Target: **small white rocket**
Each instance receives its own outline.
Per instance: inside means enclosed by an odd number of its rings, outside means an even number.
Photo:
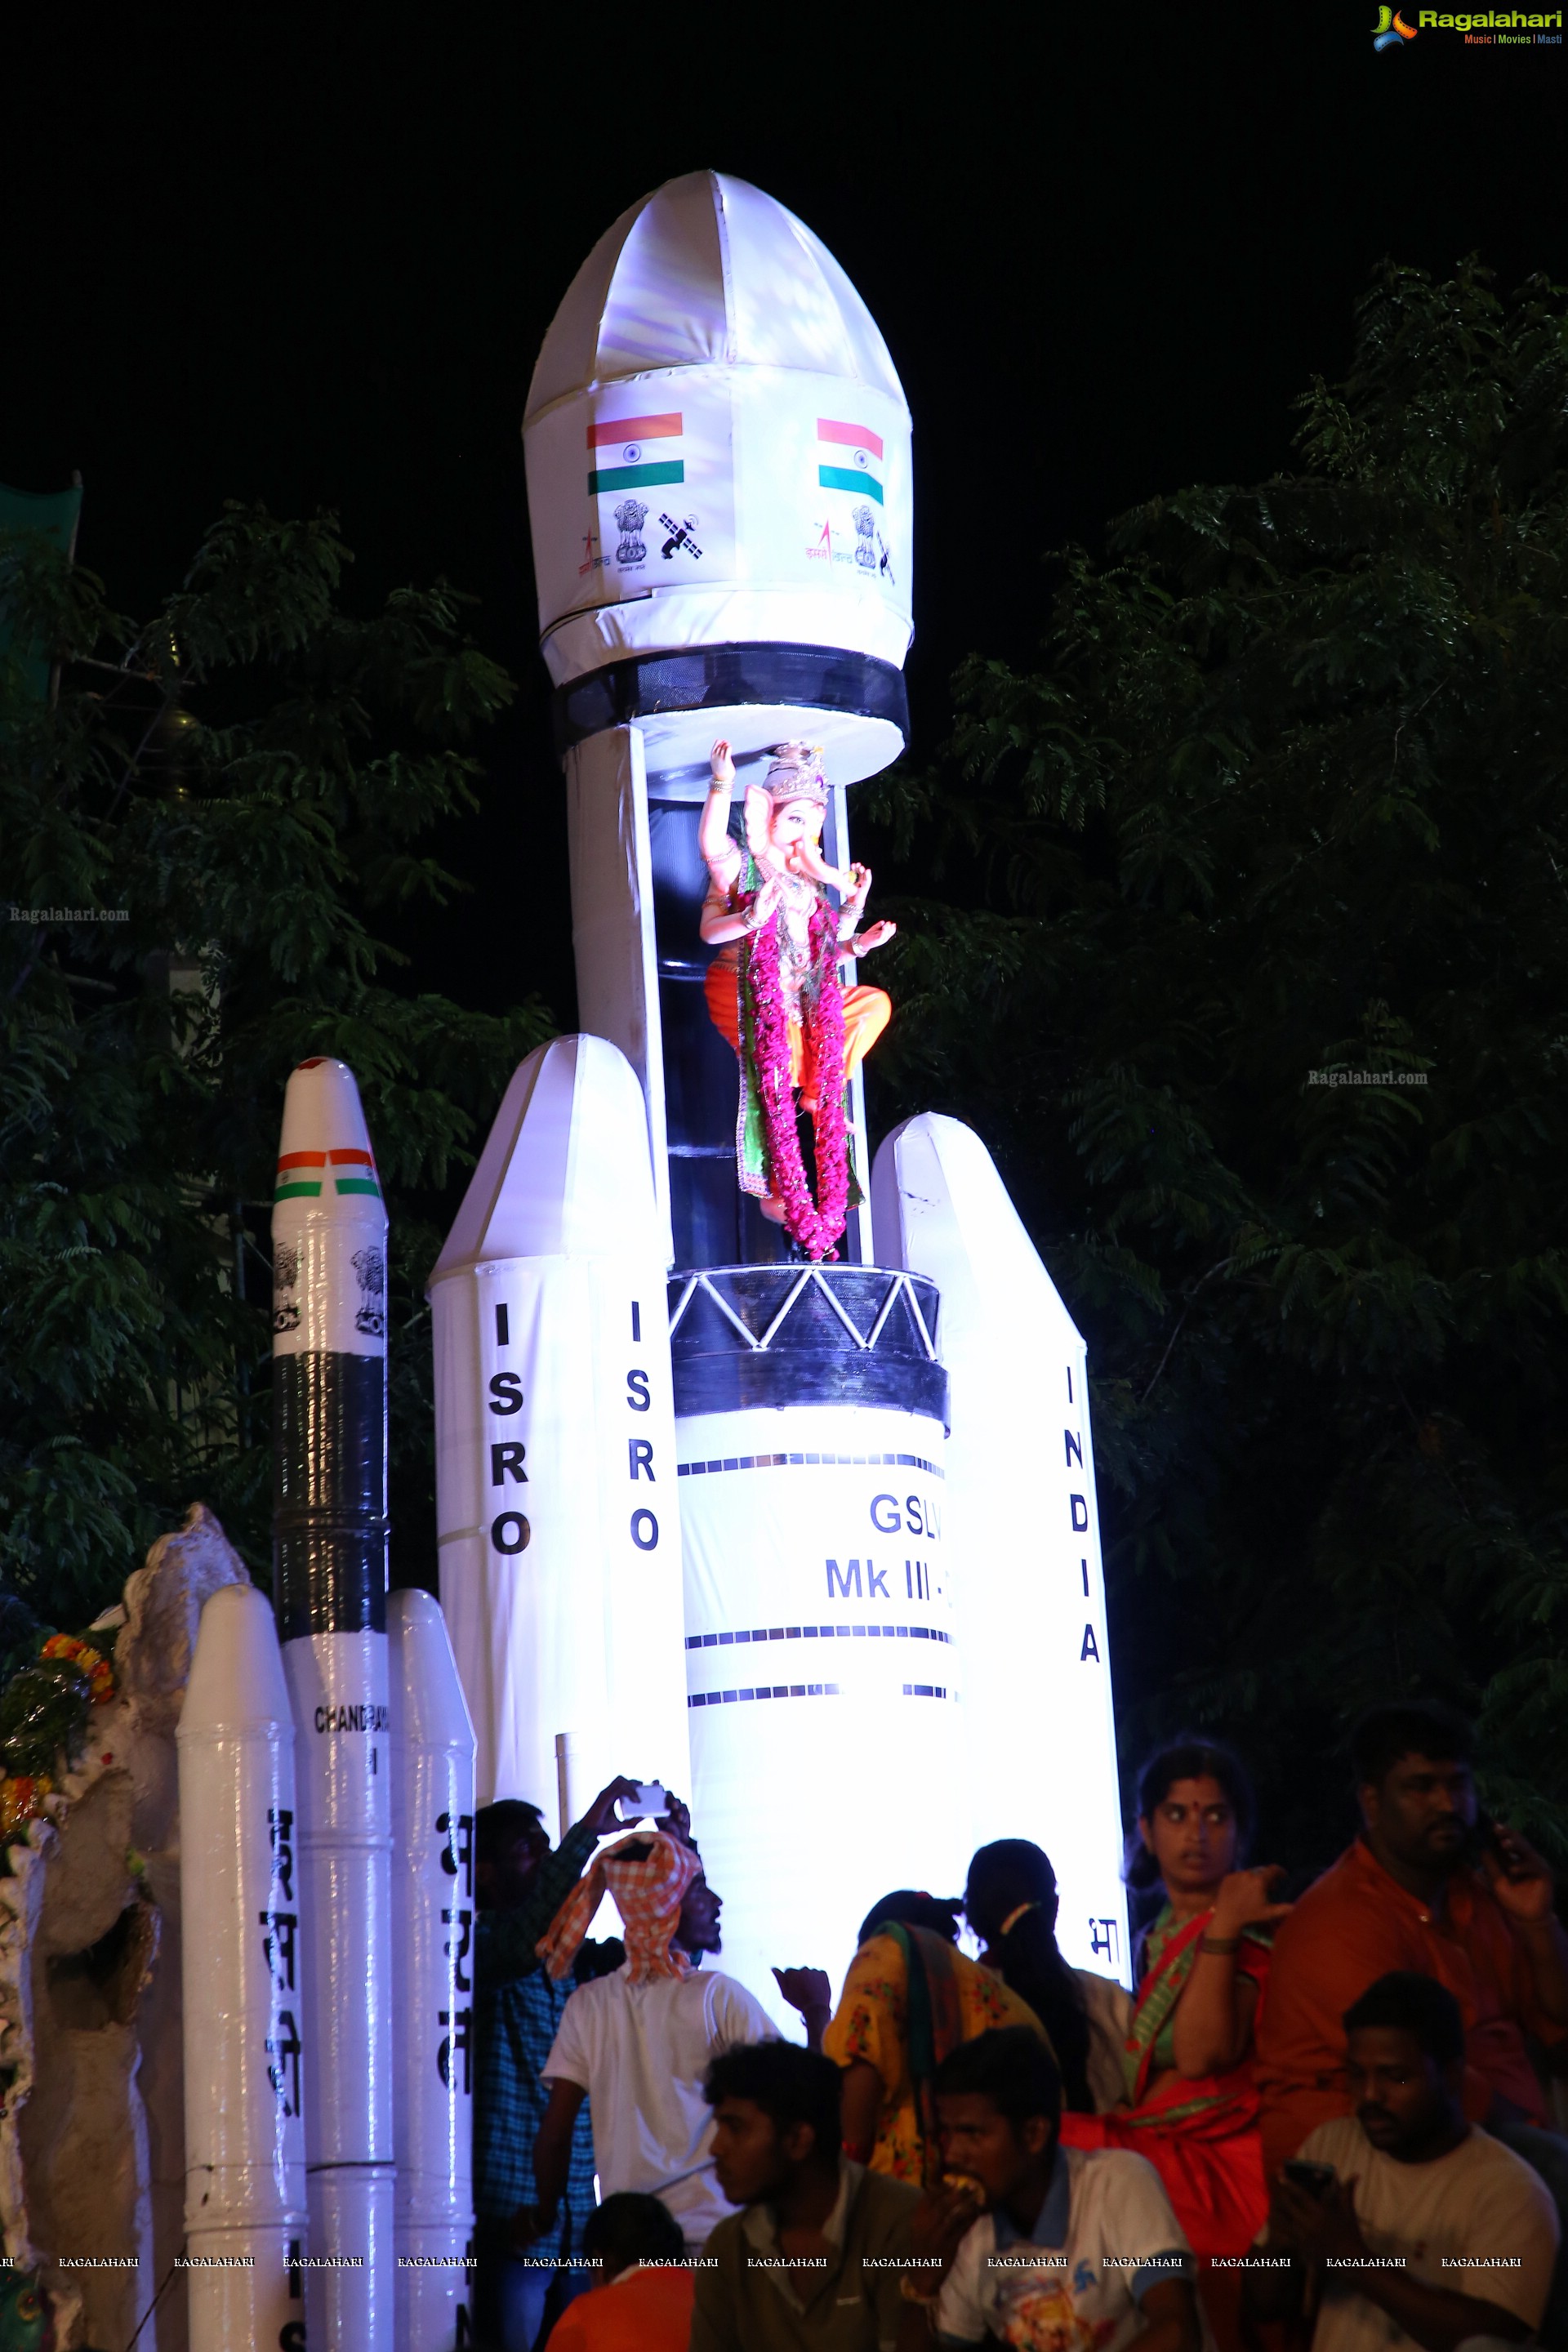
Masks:
[[[193,2269],[188,2274],[191,2352],[295,2352],[303,2344],[300,2253],[306,2235],[305,2143],[301,2105],[307,2062],[300,1965],[302,1885],[298,1848],[293,1721],[269,1605],[253,1586],[231,1584],[205,1603],[177,1733],[185,2053],[186,2252],[205,2262],[226,2257],[239,2266]]]
[[[942,1295],[941,1350],[950,1379],[950,1431],[946,1456],[949,1545],[957,1562],[952,1589],[964,1663],[966,1727],[973,1770],[975,1843],[1018,1835],[1035,1838],[1052,1858],[1062,1895],[1058,1937],[1072,1965],[1129,1979],[1125,1894],[1119,1874],[1121,1817],[1105,1602],[1087,1385],[1086,1349],[980,1138],[955,1118],[924,1113],[897,1128],[878,1150],[871,1186],[875,1231],[882,1257],[935,1280]]]
[[[393,2013],[396,2021],[395,2136],[396,2352],[447,2352],[466,2340],[466,2269],[472,2231],[473,1988],[475,1740],[440,1607],[428,1592],[407,1589],[390,1595],[387,1611],[391,1675],[394,1865]]]
[[[602,1038],[562,1037],[531,1054],[513,1076],[429,1286],[434,1329],[441,1596],[478,1742],[478,1800],[519,1797],[551,1810],[560,1752],[572,1756],[582,1780],[566,1800],[572,1812],[627,1759],[676,1789],[689,1790],[680,1543],[661,1222],[654,1200],[644,1098],[625,1056]]]
[[[386,1613],[386,1217],[354,1076],[342,1062],[321,1056],[300,1065],[288,1080],[274,1204],[274,1569],[279,1632],[298,1737],[299,1842],[308,2074],[306,2138],[310,2227],[306,2311],[311,2344],[333,2352],[394,2352],[393,2018],[390,2010],[391,1763]]]

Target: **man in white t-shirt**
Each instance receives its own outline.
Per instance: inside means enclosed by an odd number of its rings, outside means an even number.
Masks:
[[[734,2210],[717,2187],[710,2151],[714,2123],[702,2089],[710,2059],[734,2044],[776,2038],[774,2026],[757,2000],[735,1979],[700,1968],[703,1954],[719,1951],[721,1900],[707,1885],[695,1848],[666,1835],[626,1840],[601,1857],[564,1906],[539,1948],[553,1976],[570,1967],[602,1894],[611,1892],[622,1915],[627,1957],[620,1969],[578,1988],[570,1997],[542,2073],[551,2094],[533,2151],[539,2230],[549,2227],[566,2180],[573,2126],[584,2098],[588,2099],[601,2196],[631,2191],[656,2194],[679,2223],[689,2251],[697,2252],[716,2225]]]
[[[1143,2158],[1124,2151],[1082,2152],[1059,2147],[1061,2085],[1053,2058],[1031,2029],[990,2030],[952,2051],[935,2070],[934,2094],[947,2179],[915,2209],[911,2258],[900,2288],[907,2305],[896,2352],[928,2352],[931,2341],[952,2347],[995,2342],[1032,2352],[1197,2352],[1205,2340],[1193,2282],[1194,2261],[1155,2170]]]
[[[1284,2169],[1271,2202],[1266,2248],[1293,2257],[1289,2271],[1255,2270],[1247,2282],[1247,2308],[1259,2320],[1317,2311],[1310,2352],[1453,2352],[1469,2337],[1523,2341],[1534,2336],[1546,2307],[1559,2238],[1556,2207],[1543,2182],[1521,2158],[1465,2119],[1462,2104],[1466,2044],[1463,2018],[1456,1998],[1434,1979],[1401,1970],[1379,1978],[1342,2016],[1347,2038],[1346,2082],[1357,2112],[1317,2126]]]

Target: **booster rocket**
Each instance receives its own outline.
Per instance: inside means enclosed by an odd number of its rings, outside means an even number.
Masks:
[[[294,1730],[274,1624],[266,1598],[250,1585],[232,1584],[212,1594],[203,1609],[177,1734],[183,1923],[183,2004],[185,2042],[186,2247],[204,2264],[188,2273],[191,2352],[298,2352],[303,2342],[300,2254],[307,2229],[302,2091],[306,2061],[300,1966],[302,1885],[298,1865]]]
[[[390,1595],[387,1612],[391,1665],[394,1866],[393,2013],[396,2020],[396,2352],[447,2352],[467,2339],[465,2272],[472,2231],[474,1801],[475,1741],[440,1607],[429,1592],[406,1589]]]
[[[1125,1892],[1120,1874],[1121,1819],[1109,1647],[1088,1391],[1086,1349],[979,1136],[953,1118],[922,1113],[890,1133],[878,1151],[871,1186],[879,1242],[891,1261],[941,1286],[942,1348],[952,1400],[946,1457],[949,1542],[970,1570],[955,1582],[959,1629],[966,1662],[966,1738],[973,1759],[975,1843],[1005,1836],[1030,1836],[1049,1853],[1063,1893],[1058,1938],[1072,1965],[1130,1979]]]
[[[394,2352],[393,2019],[390,2007],[391,1763],[386,1610],[386,1215],[354,1076],[342,1061],[317,1056],[299,1066],[288,1079],[274,1202],[274,1588],[282,1656],[298,1734],[297,1771],[306,2063],[306,2139],[310,2243],[306,2310],[310,2342],[334,2352]]]
[[[566,1793],[571,1814],[620,1768],[618,1759],[684,1792],[689,1786],[682,1647],[680,1537],[662,1242],[649,1168],[644,1099],[623,1055],[600,1037],[559,1038],[529,1056],[514,1073],[431,1281],[437,1435],[437,1491],[442,1599],[477,1735],[479,1800],[517,1796],[552,1811],[559,1757],[570,1758],[579,1783]]]

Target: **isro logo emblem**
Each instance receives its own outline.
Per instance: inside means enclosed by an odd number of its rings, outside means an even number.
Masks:
[[[1392,47],[1396,49],[1404,43],[1414,39],[1416,36],[1416,28],[1407,24],[1400,13],[1384,5],[1380,6],[1378,21],[1373,37],[1373,52],[1380,52]]]

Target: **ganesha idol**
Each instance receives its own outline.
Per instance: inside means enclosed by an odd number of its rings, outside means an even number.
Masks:
[[[778,746],[762,784],[748,786],[744,797],[744,848],[727,831],[735,770],[729,742],[720,740],[710,753],[711,782],[698,835],[710,880],[700,924],[701,940],[717,950],[704,989],[710,1018],[740,1057],[741,1088],[736,1154],[741,1189],[814,1261],[836,1255],[848,1207],[858,1202],[846,1129],[845,1087],[889,1019],[890,999],[879,989],[840,985],[839,962],[868,953],[892,937],[896,927],[886,920],[858,931],[872,877],[860,864],[841,871],[825,863],[820,846],[828,795],[818,749],[794,741]],[[815,1192],[807,1181],[800,1143],[799,1114],[809,1115],[814,1140]]]

